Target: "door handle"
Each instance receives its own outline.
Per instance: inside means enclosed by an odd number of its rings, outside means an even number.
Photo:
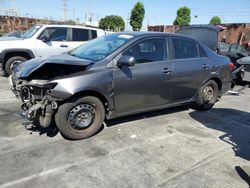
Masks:
[[[202,67],[202,69],[209,69],[210,67],[210,65],[204,64]]]
[[[162,72],[162,73],[167,74],[171,74],[172,73],[171,69],[170,71],[167,67],[163,69]]]
[[[68,45],[66,45],[62,44],[62,45],[59,46],[63,48],[68,48]]]

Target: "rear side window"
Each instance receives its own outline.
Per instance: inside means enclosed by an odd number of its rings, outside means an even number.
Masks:
[[[73,36],[72,41],[88,41],[90,37],[89,36],[89,30],[87,29],[81,29],[73,28]]]
[[[190,40],[182,39],[175,39],[174,37],[173,41],[174,53],[174,59],[182,59],[191,58],[195,58],[199,57],[197,46],[198,45],[194,42]]]

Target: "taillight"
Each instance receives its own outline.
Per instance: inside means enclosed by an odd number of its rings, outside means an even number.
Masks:
[[[232,71],[234,70],[234,65],[235,64],[231,63],[229,65],[229,70]]]

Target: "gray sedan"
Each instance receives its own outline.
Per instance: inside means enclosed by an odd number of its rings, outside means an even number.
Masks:
[[[102,127],[104,120],[117,117],[176,106],[190,104],[198,110],[209,110],[226,91],[230,89],[233,67],[228,58],[216,54],[206,46],[192,38],[185,35],[165,33],[133,32],[131,33],[117,33],[101,37],[91,41],[75,49],[67,54],[31,60],[16,66],[11,81],[15,94],[20,95],[23,102],[22,108],[26,113],[27,119],[37,122],[43,127],[49,127],[54,116],[55,116],[56,125],[64,137],[72,139],[82,139],[92,136]]]

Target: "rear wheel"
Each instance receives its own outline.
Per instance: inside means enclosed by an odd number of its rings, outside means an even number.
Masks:
[[[203,111],[210,110],[214,105],[217,102],[218,98],[218,84],[213,80],[209,80],[208,82],[201,86],[201,87],[198,92],[198,94],[195,104],[194,102],[194,107],[195,109]]]
[[[62,135],[67,138],[75,140],[87,138],[94,135],[99,131],[103,124],[105,116],[105,111],[104,107],[102,103],[98,98],[90,96],[85,96],[87,97],[73,99],[64,104],[59,107],[57,112],[55,116],[55,120],[58,128]]]
[[[11,75],[12,73],[12,67],[14,63],[20,61],[18,62],[23,62],[27,61],[27,59],[21,56],[13,56],[15,57],[11,57],[10,60],[9,58],[5,65],[5,70],[7,74],[7,75]]]

